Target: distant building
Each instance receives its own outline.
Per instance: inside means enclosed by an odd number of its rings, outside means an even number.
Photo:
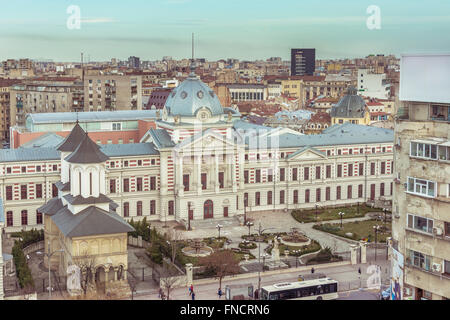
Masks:
[[[342,124],[347,123],[366,125],[370,125],[370,114],[365,102],[363,98],[357,95],[357,90],[354,88],[349,88],[347,93],[331,110],[330,114],[332,118],[332,124]]]
[[[390,97],[390,93],[391,87],[386,78],[386,74],[380,74],[370,73],[368,69],[358,69],[358,94],[362,96],[371,97],[369,98],[387,99]]]
[[[128,65],[130,68],[139,69],[140,67],[140,58],[138,57],[132,56],[130,57],[129,57],[128,61]]]
[[[314,114],[313,114],[309,120],[306,124],[304,131],[305,134],[320,134],[324,130],[331,126],[331,117],[329,113],[323,112],[318,112]]]
[[[163,109],[166,101],[173,89],[169,88],[158,88],[153,90],[151,94],[148,102],[145,108],[145,109],[149,110],[154,109]]]
[[[11,124],[10,121],[10,86],[17,84],[21,80],[9,79],[0,79],[0,141],[5,141],[9,139],[9,129]]]
[[[294,76],[310,75],[314,75],[315,67],[315,49],[291,49],[291,75]]]
[[[267,86],[260,84],[231,84],[227,86],[230,92],[232,102],[251,101],[261,101],[267,99]]]
[[[5,220],[3,202],[1,198],[0,199],[0,301],[4,299],[4,290],[3,281],[4,273],[3,262],[2,241],[3,229],[5,225]]]

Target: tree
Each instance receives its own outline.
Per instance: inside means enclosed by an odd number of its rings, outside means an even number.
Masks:
[[[240,269],[239,265],[239,261],[231,250],[220,250],[222,251],[217,251],[209,256],[200,259],[199,264],[214,271],[215,277],[219,279],[219,288],[222,289],[222,281],[225,276],[227,276],[239,273]]]
[[[161,272],[160,282],[160,286],[167,292],[167,300],[171,299],[170,298],[170,294],[171,290],[175,287],[177,280],[178,282],[178,277],[177,277],[179,274],[175,267],[165,262],[163,266],[163,268]]]
[[[175,264],[179,243],[181,241],[182,237],[181,233],[177,230],[173,229],[170,229],[166,234],[168,249],[169,247],[169,253],[172,264]]]
[[[81,256],[75,258],[74,260],[75,264],[79,267],[80,271],[80,284],[84,295],[86,296],[87,291],[89,287],[89,285],[92,281],[94,274],[95,267],[96,263],[96,259],[95,256],[90,256],[86,250]]]

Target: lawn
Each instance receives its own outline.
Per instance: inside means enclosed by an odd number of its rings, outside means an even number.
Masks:
[[[357,205],[349,207],[329,208],[318,208],[317,213],[317,221],[320,222],[332,220],[336,220],[340,219],[339,212],[344,212],[345,214],[342,219],[345,219],[363,217],[369,212],[382,212],[382,209],[372,208],[363,204],[362,204],[358,207]],[[316,222],[316,209],[310,210],[293,210],[291,213],[292,217],[299,222],[309,223],[310,222]]]
[[[288,246],[283,244],[279,244],[279,247],[280,257],[284,257],[285,255],[285,250],[289,250],[289,256],[297,256],[297,257],[305,254],[319,251],[321,248],[320,244],[313,240],[312,240],[310,245],[304,247],[300,247]],[[271,254],[273,248],[271,248],[267,250],[267,254]]]
[[[330,223],[314,225],[314,229],[334,234],[339,236],[358,241],[364,239],[368,239],[370,243],[375,241],[375,234],[373,226],[378,225],[382,227],[384,226],[383,222],[375,220],[367,220],[363,221],[359,221],[347,223],[343,223],[343,228],[341,229],[339,223],[335,224],[330,224]],[[387,232],[383,230],[379,231],[377,237],[377,243],[386,243],[386,238],[391,236],[391,228],[389,223],[387,226]],[[351,233],[354,235],[351,237],[347,236],[346,233]]]

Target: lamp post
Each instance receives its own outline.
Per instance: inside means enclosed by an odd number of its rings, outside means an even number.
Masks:
[[[219,239],[220,242],[220,232],[223,227],[223,226],[219,224],[218,223],[216,227],[218,229]]]
[[[343,216],[346,214],[343,212],[339,212],[338,214],[340,215],[341,221],[341,230],[343,227]]]
[[[261,270],[259,270],[258,273],[258,296],[260,300],[261,279]],[[261,239],[262,233],[270,229],[274,229],[275,228],[270,228],[262,229],[261,223],[259,223],[258,234]],[[261,265],[261,254],[260,249],[261,245],[261,241],[258,241],[258,264]],[[266,254],[264,252],[263,261],[262,270],[264,273],[264,267]]]
[[[384,216],[384,225],[386,228],[386,219],[387,221],[386,216],[386,208],[383,208]]]
[[[379,231],[380,227],[379,225],[375,225],[377,226],[373,226],[373,227],[375,234],[375,262],[377,258],[377,235]]]
[[[248,234],[250,237],[250,230],[251,228],[254,224],[251,222],[247,222],[246,225],[247,226],[249,230],[249,234]]]
[[[49,279],[49,300],[51,300],[51,290],[52,292],[51,283],[51,264],[50,260],[52,256],[56,253],[64,252],[64,250],[62,249],[51,252],[50,247],[50,241],[48,241],[48,253],[38,251],[37,254],[40,255],[42,254],[46,256],[48,260],[48,267],[49,275],[48,273]]]
[[[316,203],[315,205],[315,214],[316,218],[315,221],[317,222],[318,209],[318,205]]]
[[[191,202],[188,202],[188,231],[191,231],[191,227],[190,223],[191,219],[191,210],[193,210],[193,207]]]
[[[359,216],[360,211],[359,210],[359,202],[357,202],[357,215]]]

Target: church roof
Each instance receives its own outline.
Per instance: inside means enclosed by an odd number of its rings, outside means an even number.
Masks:
[[[57,198],[52,198],[52,199],[47,202],[47,203],[37,209],[37,211],[50,216],[55,214],[64,207],[61,199]]]
[[[86,132],[82,141],[73,153],[64,159],[71,163],[85,164],[100,163],[104,162],[110,158],[101,151],[99,146],[95,143],[88,137]]]
[[[347,94],[334,106],[332,108],[330,113],[332,117],[345,118],[362,118],[365,116],[365,112],[366,104],[364,100],[361,96],[357,95],[357,92],[355,88],[349,88]]]
[[[78,122],[77,122],[71,132],[58,147],[57,150],[63,152],[71,152],[75,151],[80,144],[82,142],[86,135],[85,131],[82,129]]]
[[[205,108],[209,110],[213,116],[224,114],[224,111],[218,98],[214,91],[199,79],[193,72],[191,75],[176,88],[172,92],[166,100],[165,107],[170,115],[191,116],[191,117],[196,116],[198,110]]]
[[[92,204],[109,203],[114,201],[110,199],[110,198],[105,195],[101,194],[97,197],[93,197],[85,198],[79,195],[74,197],[73,195],[69,194],[68,194],[64,196],[64,199],[68,201],[71,205],[81,205]]]
[[[65,207],[52,216],[51,218],[61,232],[67,237],[71,238],[107,234],[125,233],[134,231],[134,228],[129,225],[126,221],[117,214],[113,212],[108,212],[99,208],[94,206],[90,206],[77,214],[74,214]]]

